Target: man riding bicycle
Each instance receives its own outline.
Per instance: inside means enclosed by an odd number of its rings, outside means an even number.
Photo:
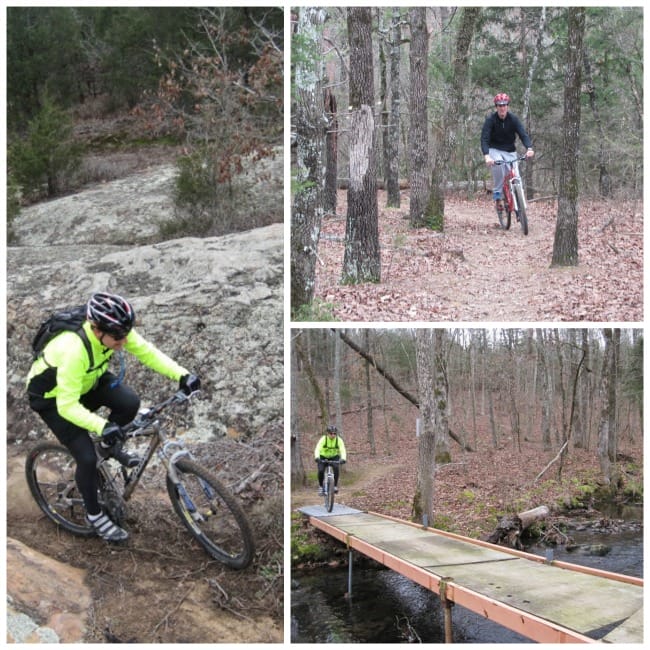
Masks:
[[[519,118],[509,111],[510,97],[504,93],[499,93],[494,98],[494,104],[497,110],[485,119],[481,134],[481,150],[485,157],[485,163],[492,169],[493,183],[493,199],[496,203],[496,209],[501,212],[504,208],[502,192],[506,171],[504,165],[495,165],[495,160],[514,161],[515,174],[518,174],[515,142],[517,134],[523,144],[527,149],[526,158],[534,156],[531,140]]]
[[[318,494],[323,496],[323,484],[326,461],[330,461],[334,460],[342,463],[346,463],[346,450],[345,445],[342,439],[338,434],[337,427],[333,425],[328,425],[326,434],[319,439],[314,451],[315,460],[318,464],[318,477],[319,489]],[[335,492],[338,492],[339,467],[338,463],[333,465],[335,488]]]
[[[110,542],[120,542],[128,539],[128,533],[116,524],[101,510],[98,500],[97,456],[94,441],[98,442],[97,449],[103,457],[111,456],[127,467],[137,466],[140,459],[123,451],[120,446],[124,436],[121,427],[134,420],[140,406],[140,399],[132,389],[122,384],[125,366],[122,350],[131,353],[145,365],[178,383],[187,394],[200,389],[200,380],[148,342],[134,329],[135,313],[131,305],[119,296],[106,293],[94,293],[86,305],[86,319],[79,332],[63,331],[50,340],[33,363],[26,380],[30,406],[45,422],[60,442],[69,449],[76,462],[75,481],[85,504],[87,520],[100,538]],[[119,376],[107,371],[109,361],[115,352],[119,353],[121,364]],[[93,412],[103,406],[110,408],[108,420]]]

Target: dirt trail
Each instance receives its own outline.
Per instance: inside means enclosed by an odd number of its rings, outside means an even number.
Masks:
[[[388,475],[396,469],[397,465],[383,462],[379,464],[364,464],[362,471],[358,470],[354,471],[354,477],[350,481],[350,476],[343,468],[339,481],[339,492],[336,496],[336,502],[353,507],[351,503],[357,496],[367,492],[370,487],[376,485],[378,480]],[[323,498],[317,494],[318,486],[315,483],[291,490],[291,507],[292,511],[305,506],[318,505],[322,503]]]
[[[339,285],[345,234],[345,193],[339,193],[338,215],[324,220],[319,252],[320,264],[317,269],[316,298],[331,306],[333,316],[342,321],[564,321],[568,320],[619,321],[640,321],[643,317],[643,221],[641,204],[624,205],[581,202],[579,222],[579,263],[577,267],[551,268],[557,208],[555,202],[541,201],[529,204],[529,234],[525,236],[516,221],[507,232],[499,227],[491,201],[487,198],[468,200],[452,197],[447,200],[444,234],[409,227],[407,196],[400,209],[384,208],[385,198],[380,191],[380,239],[382,255],[382,279],[380,284],[345,286]]]
[[[11,455],[8,459],[8,536],[19,540],[47,556],[85,571],[93,602],[88,612],[86,642],[186,643],[207,642],[251,643],[282,642],[283,632],[279,618],[272,615],[271,599],[259,595],[267,585],[257,581],[255,567],[240,571],[233,571],[210,559],[185,531],[173,513],[164,495],[164,486],[148,475],[143,492],[130,502],[127,523],[132,538],[124,545],[108,545],[97,538],[81,538],[57,529],[39,510],[29,493],[24,476],[24,455],[10,448]],[[160,493],[160,500],[151,497]]]

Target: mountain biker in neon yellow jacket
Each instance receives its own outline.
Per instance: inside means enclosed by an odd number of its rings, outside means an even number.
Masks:
[[[527,149],[526,158],[534,156],[531,140],[519,118],[509,111],[510,97],[504,93],[499,93],[493,99],[496,111],[486,118],[481,133],[481,150],[484,155],[486,164],[491,167],[493,178],[493,199],[497,204],[497,209],[503,209],[502,192],[506,171],[504,166],[493,164],[498,160],[516,160],[517,156],[515,144],[517,134],[523,144]]]
[[[324,460],[338,460],[342,463],[346,463],[346,448],[343,440],[338,434],[337,426],[332,425],[328,425],[326,434],[320,438],[315,448],[314,453],[315,460],[318,464],[318,471],[319,495],[323,495],[323,485],[325,465]],[[335,483],[335,492],[338,492],[339,464],[334,464],[333,468]]]
[[[94,293],[88,301],[83,331],[88,340],[92,354],[92,363],[80,334],[72,331],[63,331],[50,340],[30,368],[27,379],[27,389],[30,406],[45,422],[60,442],[69,449],[76,462],[75,479],[86,508],[88,522],[103,539],[113,542],[124,541],[129,535],[102,513],[97,496],[97,452],[104,457],[112,456],[127,467],[138,466],[140,459],[123,451],[121,445],[124,435],[121,427],[134,420],[140,406],[140,399],[132,389],[122,383],[125,369],[123,350],[133,355],[146,366],[179,383],[179,388],[188,394],[200,389],[200,380],[148,342],[135,329],[135,311],[123,297],[106,293]],[[118,377],[108,370],[109,361],[116,351],[121,365]],[[103,406],[111,410],[107,419],[94,412]]]

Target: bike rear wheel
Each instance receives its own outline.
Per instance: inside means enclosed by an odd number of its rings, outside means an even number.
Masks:
[[[329,472],[326,476],[325,482],[326,486],[325,501],[325,505],[327,512],[331,512],[333,509],[335,495],[335,491],[334,478],[333,473]]]
[[[234,569],[243,569],[251,563],[254,555],[254,546],[253,535],[246,515],[236,499],[226,486],[202,466],[186,459],[179,459],[175,467],[180,482],[176,484],[167,476],[167,490],[174,509],[185,526],[192,535],[204,548],[210,556]]]
[[[85,518],[86,512],[82,497],[77,488],[75,479],[76,463],[70,452],[64,447],[55,443],[45,442],[36,445],[30,452],[26,461],[26,477],[29,489],[36,502],[45,515],[57,525],[77,535],[92,537],[96,532],[87,524]]]
[[[523,195],[523,188],[519,184],[514,187],[514,190],[518,207],[518,211],[517,216],[524,235],[528,235],[528,224],[525,203],[525,199]]]

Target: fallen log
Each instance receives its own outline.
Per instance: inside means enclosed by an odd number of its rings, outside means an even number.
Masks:
[[[548,506],[540,506],[530,510],[519,513],[515,515],[504,515],[499,521],[495,530],[487,539],[488,542],[522,550],[523,546],[520,539],[523,532],[534,523],[543,520],[548,516],[550,512]]]

